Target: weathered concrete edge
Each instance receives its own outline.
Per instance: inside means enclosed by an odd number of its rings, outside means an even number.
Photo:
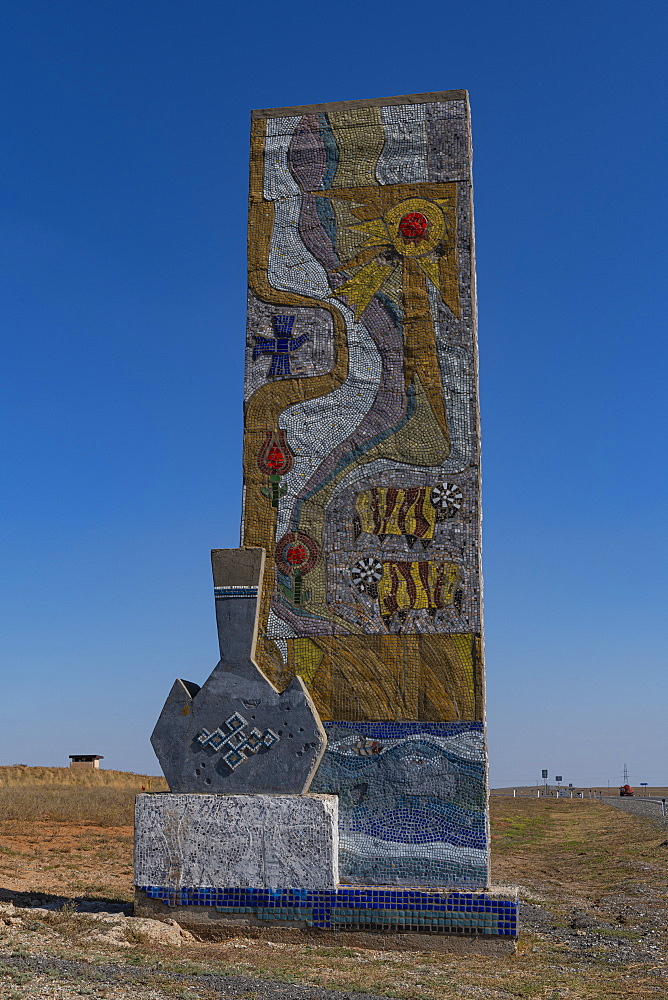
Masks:
[[[365,99],[349,101],[342,101],[302,106],[251,110],[251,119],[258,119],[293,116],[299,114],[306,114],[383,106],[406,105],[424,103],[441,103],[456,101],[468,101],[468,92],[464,90],[450,90],[446,91],[373,99]]]
[[[213,907],[197,906],[165,906],[162,902],[150,898],[140,890],[135,888],[134,916],[163,920],[172,919],[199,938],[209,940],[225,940],[243,935],[254,939],[293,944],[314,943],[321,945],[345,946],[371,950],[436,952],[466,955],[485,955],[489,956],[513,954],[517,949],[517,938],[507,936],[463,934],[429,934],[394,932],[386,934],[370,931],[333,931],[297,925],[285,926],[273,921],[271,927],[247,915],[232,918],[229,914],[221,915]]]
[[[262,547],[254,546],[242,546],[234,548],[211,549],[211,559],[214,587],[225,586],[261,586],[264,575],[266,553]]]

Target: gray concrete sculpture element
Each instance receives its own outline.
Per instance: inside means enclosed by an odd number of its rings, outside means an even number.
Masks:
[[[179,678],[174,684],[150,739],[172,792],[245,793],[305,793],[326,747],[326,736],[316,709],[301,678],[295,677],[281,695],[255,663],[254,656],[265,553],[260,547],[212,551],[216,613],[221,659],[202,687]]]
[[[137,796],[135,810],[135,885],[175,889],[186,887],[244,887],[265,888],[284,887],[314,889],[336,888],[338,881],[338,797],[331,795],[212,795],[146,794]]]

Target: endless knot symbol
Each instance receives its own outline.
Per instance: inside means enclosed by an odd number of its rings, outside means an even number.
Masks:
[[[461,508],[463,499],[463,494],[457,485],[444,482],[435,486],[431,492],[431,501],[434,506],[446,512],[450,517]]]
[[[226,733],[219,727],[211,733],[204,728],[195,736],[195,740],[203,746],[208,746],[217,752],[224,750],[223,759],[230,769],[234,771],[247,759],[247,755],[256,753],[262,748],[270,749],[280,737],[272,729],[265,729],[263,734],[256,728],[252,728],[249,733],[245,728],[249,725],[246,719],[237,712],[232,715],[224,724],[229,731]]]

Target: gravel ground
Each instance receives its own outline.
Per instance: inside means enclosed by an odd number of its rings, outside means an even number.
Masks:
[[[328,989],[314,984],[304,985],[267,978],[226,972],[194,966],[188,959],[166,949],[182,948],[190,953],[197,940],[174,921],[166,922],[129,916],[130,906],[121,904],[106,910],[94,902],[83,902],[75,908],[73,904],[38,906],[24,894],[22,907],[10,902],[0,903],[0,1000],[78,1000],[82,995],[102,1000],[166,1000],[175,997],[181,1000],[336,1000],[385,1000],[374,993]],[[247,949],[246,939],[240,939],[235,946]],[[123,948],[125,961],[114,959]]]
[[[664,817],[662,814],[662,807],[661,803],[649,799],[625,797],[618,796],[616,797],[604,797],[600,800],[606,804],[630,813],[648,818],[654,821],[660,826],[668,828],[668,816]]]
[[[662,915],[654,920],[642,901],[631,902],[627,893],[620,893],[618,897],[606,899],[606,907],[598,912],[583,909],[573,909],[567,917],[543,906],[524,902],[520,905],[523,930],[531,932],[558,945],[574,959],[586,960],[593,953],[609,964],[654,966],[654,974],[668,980],[668,968],[665,964],[664,930],[665,921]]]
[[[0,972],[9,973],[16,985],[22,985],[21,992],[13,993],[11,986],[3,986],[3,1000],[15,997],[26,1000],[79,1000],[83,996],[100,996],[100,989],[104,983],[103,995],[107,1000],[130,997],[145,1000],[162,1000],[166,995],[163,989],[166,974],[154,969],[138,969],[113,963],[91,965],[85,961],[14,953],[0,958]],[[333,991],[311,986],[306,987],[246,977],[182,974],[169,971],[170,986],[182,987],[181,991],[170,990],[170,995],[195,1000],[200,996],[230,1000],[387,1000],[387,996],[383,997],[374,994]],[[32,979],[29,985],[20,982],[28,976]],[[54,976],[60,979],[59,983],[53,981]]]

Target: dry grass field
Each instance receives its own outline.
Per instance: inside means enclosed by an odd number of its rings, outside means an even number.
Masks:
[[[549,1000],[606,1000],[668,997],[668,829],[591,800],[493,798],[492,803],[493,866],[496,883],[520,884],[523,901],[523,929],[518,954],[499,958],[461,957],[423,952],[383,952],[306,942],[299,944],[261,940],[249,934],[221,942],[191,941],[178,948],[144,941],[136,934],[115,945],[96,940],[91,918],[73,913],[80,906],[120,909],[132,899],[132,799],[148,777],[107,773],[75,775],[65,769],[4,769],[0,769],[0,900],[13,900],[22,918],[0,918],[0,997],[4,1000],[66,1000],[77,997],[203,1000],[211,998],[330,1000],[363,996],[434,1000],[490,1000],[522,997]],[[46,906],[59,910],[50,914],[28,908]]]
[[[44,822],[61,824],[70,822],[95,824],[105,827],[132,826],[135,794],[143,790],[158,792],[168,790],[164,778],[107,770],[81,771],[65,768],[29,767],[15,765],[0,767],[0,821]]]

